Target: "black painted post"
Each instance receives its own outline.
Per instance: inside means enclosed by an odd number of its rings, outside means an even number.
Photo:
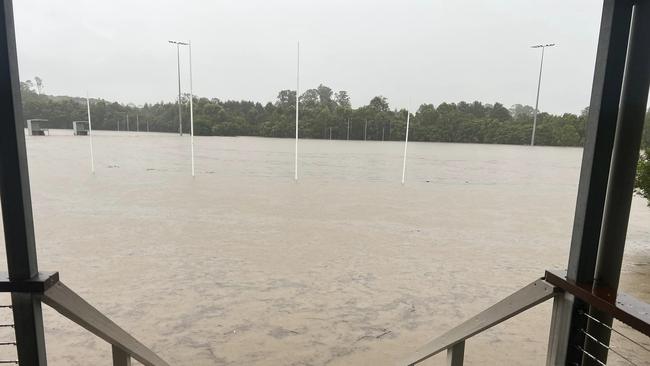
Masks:
[[[632,0],[604,0],[603,7],[590,105],[574,221],[567,275],[568,279],[581,283],[592,283],[594,276],[609,175],[619,107],[633,4]],[[588,311],[588,305],[570,296],[558,299],[554,307],[551,333],[549,343],[548,365],[565,364],[581,364],[583,353],[577,346],[584,347],[584,336],[581,331],[586,325],[586,318],[580,313]]]
[[[650,85],[650,1],[639,1],[634,7],[629,40],[628,54],[618,117],[615,141],[612,155],[606,202],[595,271],[594,286],[608,288],[612,294],[616,294],[619,283],[634,185]],[[589,323],[588,332],[605,344],[609,344],[611,332],[606,327]],[[587,351],[605,363],[607,358],[607,349],[593,342],[586,342]],[[611,326],[612,316],[591,308],[590,315]]]
[[[0,0],[3,4],[0,8],[0,193],[9,276],[11,280],[21,280],[28,279],[36,275],[38,271],[37,265],[30,191],[25,143],[25,135],[21,101],[12,4],[12,0]],[[12,293],[12,300],[19,365],[30,366],[46,366],[45,348],[40,298],[28,293]]]

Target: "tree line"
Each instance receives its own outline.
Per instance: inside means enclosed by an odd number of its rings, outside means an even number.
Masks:
[[[650,148],[646,148],[645,152],[641,154],[638,162],[637,171],[637,176],[635,182],[635,192],[648,200],[648,206],[650,206]]]
[[[530,144],[534,107],[517,104],[509,108],[500,103],[488,104],[475,101],[470,103],[461,101],[457,103],[423,104],[411,114],[409,140],[417,141],[506,144]],[[405,136],[407,111],[403,109],[391,109],[386,98],[382,96],[373,97],[367,105],[352,109],[349,94],[345,91],[336,92],[322,84],[315,88],[306,90],[300,97],[300,138],[320,139],[385,140],[403,140]],[[193,97],[195,135],[286,137],[295,137],[295,109],[296,93],[292,90],[281,90],[274,102],[262,103],[250,101],[224,100]],[[142,106],[92,99],[91,103],[93,128],[101,130],[137,130],[136,120],[139,120],[139,130],[157,132],[178,132],[178,106],[176,102],[147,103]],[[29,81],[21,83],[24,119],[47,118],[49,128],[71,128],[73,120],[87,120],[85,98],[46,95],[41,78],[36,83]],[[581,146],[585,138],[585,127],[588,110],[586,108],[580,115],[569,113],[557,115],[544,112],[538,113],[535,144],[551,146]],[[182,97],[183,132],[189,132],[189,117],[188,94]],[[650,146],[650,123],[646,123],[643,145]]]

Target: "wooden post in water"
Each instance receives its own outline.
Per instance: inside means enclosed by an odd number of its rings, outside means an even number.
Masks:
[[[350,138],[350,120],[348,116],[347,123],[347,140],[351,139]]]
[[[92,174],[96,173],[95,172],[94,157],[93,147],[92,132],[92,126],[90,110],[90,105],[88,95],[88,93],[86,98],[87,102],[87,106],[88,124],[89,131],[88,132],[90,147],[91,169]]]
[[[364,128],[364,141],[368,140],[367,139],[367,125],[368,123],[366,118]]]
[[[410,112],[407,108],[407,119],[406,128],[405,141],[403,159],[403,164],[402,179],[401,183],[405,185],[406,162],[406,158],[408,142],[410,116]]]

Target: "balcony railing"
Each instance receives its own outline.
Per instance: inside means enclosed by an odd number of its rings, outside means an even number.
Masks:
[[[429,342],[397,364],[401,366],[409,366],[416,365],[444,351],[447,351],[447,365],[452,366],[463,366],[465,341],[470,338],[520,313],[552,298],[554,299],[554,320],[551,324],[551,333],[547,358],[547,365],[557,365],[556,357],[558,340],[554,338],[556,333],[553,329],[558,326],[555,314],[562,309],[557,303],[567,293],[587,303],[592,309],[606,314],[628,325],[645,336],[650,337],[650,305],[622,292],[614,295],[614,292],[606,288],[595,287],[591,284],[578,284],[567,280],[565,274],[547,271],[544,277],[533,282],[480,313]],[[584,326],[579,331],[584,335],[585,343],[569,345],[580,350],[584,356],[597,365],[606,365],[605,361],[589,351],[589,346],[605,348],[635,366],[629,357],[609,346],[608,340],[602,340],[589,333],[589,325],[612,328],[612,327],[592,314],[582,312]],[[627,338],[640,347],[642,352],[650,352],[644,345]]]
[[[26,281],[9,280],[6,274],[0,275],[0,292],[35,294],[44,303],[48,305],[66,317],[102,339],[112,345],[113,366],[130,366],[132,358],[146,366],[170,366],[167,362],[107,317],[60,281],[58,272],[45,273],[41,272],[35,277]],[[0,360],[0,364],[19,364],[18,360]],[[16,345],[15,341],[5,343],[10,344]]]

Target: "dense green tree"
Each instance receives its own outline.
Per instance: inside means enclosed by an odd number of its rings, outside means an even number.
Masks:
[[[641,155],[639,159],[637,170],[637,175],[635,185],[636,192],[640,195],[644,197],[648,200],[648,204],[650,207],[650,148],[648,148]]]
[[[283,90],[279,92],[276,103],[276,106],[281,107],[291,107],[295,106],[296,98],[296,92],[292,90]]]
[[[381,96],[377,96],[373,98],[372,98],[369,104],[369,106],[373,109],[378,112],[388,112],[389,110],[389,105],[386,97]]]
[[[320,84],[316,89],[319,97],[319,101],[322,106],[331,107],[335,104],[332,98],[333,97],[333,93],[332,89],[322,84]]]
[[[489,112],[489,117],[500,121],[507,121],[512,120],[512,117],[508,109],[506,109],[503,105],[499,103],[495,103]]]
[[[44,86],[43,80],[39,77],[37,75],[34,79],[35,86],[38,93],[39,94],[41,94],[43,92]]]
[[[335,94],[335,99],[338,106],[342,108],[349,109],[351,108],[351,104],[349,95],[348,95],[347,91],[340,91]]]
[[[534,108],[530,106],[526,105],[516,104],[510,108],[510,112],[512,116],[512,117],[516,119],[521,117],[526,118],[532,118],[534,113]]]
[[[643,130],[643,134],[641,142],[641,146],[645,147],[646,148],[650,148],[650,110],[649,113],[646,113],[645,118],[645,129]]]
[[[508,110],[501,103],[486,104],[476,101],[470,103],[462,101],[456,103],[422,104],[412,116],[410,138],[415,141],[455,142],[501,144],[529,144],[532,130],[533,108],[525,105],[514,105]],[[373,97],[368,105],[352,108],[347,91],[334,92],[331,88],[321,84],[316,88],[306,90],[300,97],[300,138],[329,138],[330,128],[334,139],[347,139],[349,121],[349,139],[388,140],[403,140],[406,124],[406,110],[391,110],[388,100],[382,96]],[[283,90],[278,93],[276,100],[265,104],[249,101],[231,101],[194,97],[195,134],[200,135],[291,137],[295,135],[295,90]],[[147,121],[151,132],[178,132],[178,106],[176,102],[169,103],[161,102],[139,106],[122,104],[92,98],[93,128],[107,130],[125,130],[127,114],[130,120],[130,130],[136,130],[136,115],[140,120],[140,130],[144,131]],[[46,95],[37,93],[37,82],[28,81],[21,83],[21,88],[25,118],[47,118],[51,128],[71,128],[73,120],[86,120],[85,98]],[[587,109],[579,115],[571,114],[555,115],[539,112],[535,143],[541,145],[564,146],[579,146],[584,143],[586,122],[588,113]],[[182,113],[184,132],[189,132],[189,120],[188,95],[183,95]],[[643,137],[643,146],[650,147],[650,128],[646,128]],[[650,117],[646,117],[646,125],[650,125]]]

